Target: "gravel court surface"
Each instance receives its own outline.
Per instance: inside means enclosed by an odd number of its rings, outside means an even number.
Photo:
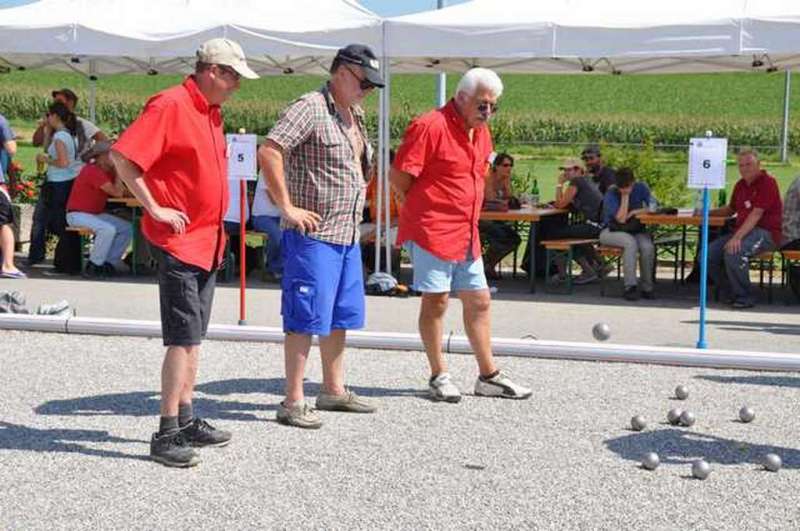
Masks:
[[[424,398],[426,364],[422,353],[353,350],[347,354],[348,380],[357,392],[374,397],[381,409],[377,415],[321,413],[326,426],[315,432],[283,427],[274,422],[274,409],[281,396],[283,363],[280,345],[210,342],[204,344],[195,408],[213,423],[234,432],[235,439],[228,448],[201,450],[202,464],[191,470],[168,469],[147,460],[148,442],[158,414],[158,372],[163,351],[159,340],[28,333],[3,331],[0,343],[0,412],[0,527],[5,529],[362,528],[681,528],[797,528],[800,522],[796,499],[799,468],[797,401],[800,377],[794,374],[678,368],[641,365],[501,358],[501,366],[536,389],[532,400],[520,402],[466,396],[458,405],[433,403]],[[471,393],[477,368],[470,356],[450,355],[451,371],[463,390]],[[666,411],[673,406],[692,410],[698,421],[691,429],[665,425]],[[689,479],[691,460],[706,457],[714,470],[707,481]],[[778,473],[763,472],[757,461],[770,450],[782,456],[785,467]],[[317,351],[313,351],[306,392],[314,397],[321,376]],[[653,473],[638,468],[639,457],[650,450],[659,452],[663,464]],[[756,409],[756,420],[748,425],[734,420],[744,402]],[[627,429],[631,415],[645,414],[650,426],[640,434]],[[670,399],[675,385],[688,384],[691,395],[685,402]]]

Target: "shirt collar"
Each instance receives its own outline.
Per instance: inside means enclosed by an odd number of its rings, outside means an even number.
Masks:
[[[330,82],[325,82],[327,83],[320,88],[320,91],[324,98],[329,114],[336,117],[337,112],[334,99],[330,90]],[[360,119],[363,118],[364,112],[362,108],[358,105],[352,105],[350,109],[354,116]]]
[[[768,176],[768,173],[763,169],[761,170],[760,170],[755,179],[750,183],[748,183],[745,179],[741,178],[744,183],[744,184],[750,187],[753,187],[759,184],[762,179],[766,176]]]
[[[442,106],[442,111],[447,119],[447,120],[451,122],[460,130],[466,134],[467,130],[465,125],[465,121],[458,111],[454,98],[451,98],[443,108]],[[476,133],[489,126],[485,123],[473,128]]]
[[[200,112],[206,114],[215,109],[219,109],[219,105],[210,105],[207,99],[200,90],[193,75],[190,75],[184,80],[183,85],[189,94],[196,109]]]

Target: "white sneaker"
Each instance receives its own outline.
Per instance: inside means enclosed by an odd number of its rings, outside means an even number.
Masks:
[[[506,375],[499,371],[493,378],[485,380],[479,376],[475,385],[475,393],[477,396],[509,398],[514,399],[528,399],[532,394],[532,390],[515,383]]]
[[[429,396],[436,401],[444,401],[454,403],[461,401],[461,393],[457,386],[452,381],[449,373],[442,373],[429,381]]]

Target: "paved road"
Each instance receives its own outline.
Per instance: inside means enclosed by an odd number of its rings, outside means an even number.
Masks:
[[[378,529],[549,528],[556,529],[679,528],[798,528],[800,514],[795,500],[800,470],[797,406],[800,378],[794,374],[704,370],[668,367],[504,358],[501,366],[537,389],[531,401],[515,402],[468,396],[458,405],[432,403],[419,395],[425,384],[425,364],[422,353],[352,351],[348,355],[349,384],[379,402],[380,413],[368,416],[323,413],[324,427],[315,433],[276,425],[273,412],[281,394],[282,355],[277,345],[213,342],[205,344],[195,408],[212,422],[235,432],[235,441],[227,448],[202,451],[203,462],[192,471],[166,469],[147,460],[148,443],[158,410],[158,369],[162,352],[159,340],[28,333],[1,331],[0,358],[0,529],[250,529],[255,528]],[[451,371],[465,392],[471,388],[476,368],[469,356],[451,355]],[[664,425],[666,410],[679,404],[693,410],[699,420],[691,430]],[[700,456],[712,462],[713,475],[705,482],[687,478],[690,462]],[[761,471],[756,461],[769,450],[781,454],[786,468],[777,474]],[[651,450],[661,453],[663,465],[653,473],[637,467],[641,454]],[[627,430],[628,419],[637,412],[648,416],[651,426],[641,434]],[[733,420],[743,402],[755,407],[757,420],[748,426]],[[306,389],[312,397],[318,388],[321,368],[314,353]],[[692,396],[683,404],[669,398],[678,383],[688,384]],[[134,304],[121,296],[119,307]]]

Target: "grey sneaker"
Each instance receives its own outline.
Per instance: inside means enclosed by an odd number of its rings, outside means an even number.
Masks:
[[[378,408],[370,401],[349,390],[345,390],[345,394],[337,395],[320,392],[316,400],[316,409],[321,410],[358,413],[374,413]]]
[[[150,447],[150,456],[153,460],[166,466],[172,467],[185,468],[195,466],[200,462],[199,458],[196,453],[190,446],[182,433],[179,431],[172,434],[166,435],[153,434]]]
[[[296,403],[290,407],[286,407],[282,401],[277,408],[277,421],[282,424],[307,429],[319,429],[322,425],[322,421],[314,409],[309,406],[305,401]]]
[[[572,283],[576,285],[582,285],[587,284],[598,281],[599,279],[598,275],[594,271],[588,270],[583,272],[572,280]]]
[[[498,397],[516,399],[528,399],[532,394],[532,390],[523,386],[516,384],[506,375],[502,372],[498,372],[498,374],[491,378],[479,377],[475,384],[475,394],[479,396],[492,397]]]
[[[457,386],[452,381],[449,373],[442,373],[429,380],[429,396],[436,401],[443,401],[453,403],[458,403],[461,399],[461,393]]]

